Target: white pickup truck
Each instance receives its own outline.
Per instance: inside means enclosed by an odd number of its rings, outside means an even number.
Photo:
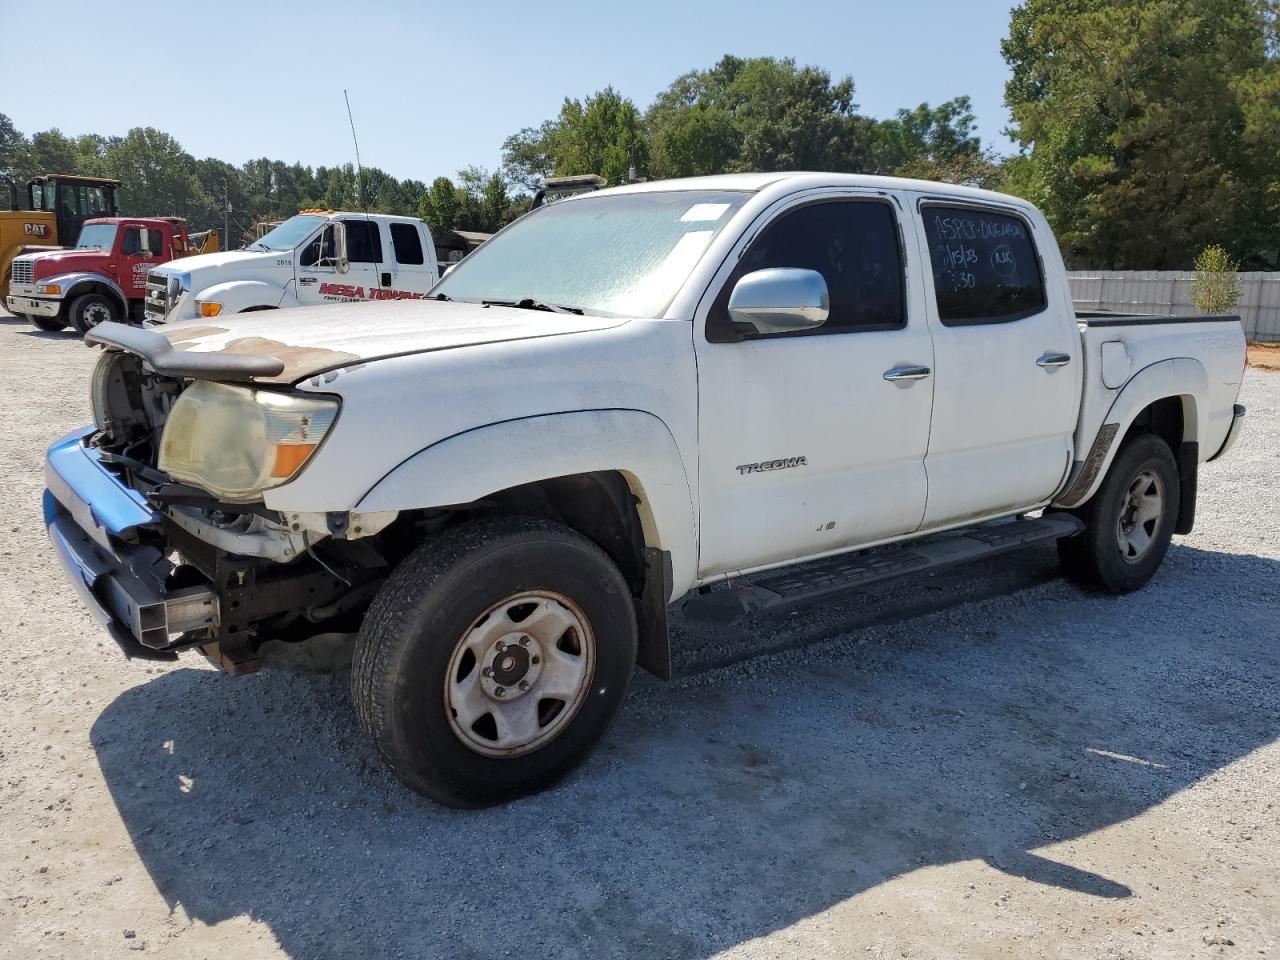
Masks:
[[[144,311],[145,321],[152,324],[279,308],[371,300],[420,299],[440,278],[435,246],[427,224],[417,218],[308,209],[291,218],[241,250],[207,254],[170,262],[151,270],[147,278]]]
[[[354,708],[382,756],[409,787],[450,805],[490,804],[547,786],[570,770],[607,730],[637,665],[669,676],[667,608],[684,597],[688,616],[730,619],[1029,543],[1056,540],[1067,575],[1110,591],[1135,590],[1155,574],[1174,534],[1192,528],[1199,465],[1231,447],[1245,411],[1235,404],[1246,360],[1237,318],[1076,316],[1057,245],[1042,214],[1019,198],[926,182],[832,174],[755,174],[633,185],[567,199],[524,216],[467,259],[422,301],[327,307],[278,316],[220,317],[157,331],[104,323],[87,337],[104,348],[91,384],[95,423],[49,448],[45,505],[49,533],[76,586],[128,655],[167,659],[195,647],[234,674],[256,669],[262,644],[354,633]]]

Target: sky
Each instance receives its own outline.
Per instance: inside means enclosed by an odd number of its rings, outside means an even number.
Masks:
[[[153,126],[171,134],[195,157],[213,156],[237,164],[258,157],[329,167],[354,160],[342,89],[349,91],[363,164],[428,182],[470,164],[496,168],[505,136],[554,116],[566,96],[581,98],[610,84],[643,109],[680,73],[712,66],[722,55],[787,57],[826,69],[836,79],[852,74],[861,113],[891,117],[897,108],[969,94],[984,143],[1010,153],[1002,91],[1008,71],[999,51],[1013,0],[788,0],[703,3],[647,0],[643,3],[569,2],[542,5],[473,0],[462,2],[244,2],[104,4],[44,1],[39,18],[44,23],[81,23],[71,47],[59,46],[53,69],[5,71],[0,86],[0,108],[26,135],[55,126],[67,134],[123,134],[133,126]],[[18,24],[31,16],[28,0],[0,0],[0,23]]]

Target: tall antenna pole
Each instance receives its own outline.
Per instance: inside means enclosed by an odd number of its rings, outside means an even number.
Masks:
[[[224,179],[224,201],[223,205],[224,219],[224,225],[222,241],[225,250],[230,250],[229,215],[231,208],[229,200],[229,192],[228,181]]]
[[[350,106],[348,92],[344,88],[344,100],[346,104],[350,126],[353,138],[353,142],[355,149],[357,176],[356,186],[360,194],[360,200],[362,208],[367,207],[363,193],[362,175],[362,171],[357,138]]]

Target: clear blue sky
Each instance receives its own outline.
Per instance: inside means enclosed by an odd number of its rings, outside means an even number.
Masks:
[[[17,29],[33,17],[42,24],[24,67],[5,71],[0,107],[25,134],[57,126],[65,133],[123,134],[129,127],[151,125],[169,132],[196,157],[213,156],[238,164],[257,156],[329,166],[353,159],[342,90],[349,89],[364,161],[396,176],[429,180],[468,164],[496,166],[505,136],[555,115],[564,96],[581,97],[610,84],[644,108],[677,74],[711,65],[724,54],[788,56],[854,78],[861,111],[883,118],[899,107],[971,95],[983,140],[1005,152],[1012,148],[1000,132],[1008,120],[1002,99],[1007,70],[999,52],[1012,0],[784,0],[602,2],[504,3],[480,0],[457,2],[260,2],[170,3],[55,3],[33,6],[26,0],[0,0],[0,21]],[[68,42],[57,23],[78,25]],[[51,60],[35,55],[48,44]],[[239,68],[225,69],[232,54]]]

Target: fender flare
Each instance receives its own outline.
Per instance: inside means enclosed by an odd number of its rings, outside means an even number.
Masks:
[[[249,309],[266,307],[273,308],[278,307],[283,300],[285,291],[279,286],[259,280],[232,280],[211,285],[193,294],[193,299],[200,301],[213,301],[222,304],[224,313],[238,313]]]
[[[1172,397],[1180,398],[1183,408],[1183,444],[1193,443],[1203,448],[1208,426],[1207,418],[1200,412],[1207,409],[1209,388],[1207,371],[1198,359],[1182,357],[1158,361],[1140,370],[1121,388],[1104,417],[1087,455],[1074,466],[1068,488],[1054,500],[1053,505],[1070,508],[1083,504],[1097,491],[1131,426],[1141,412],[1155,402]]]
[[[692,489],[681,453],[670,430],[660,418],[648,412],[631,409],[598,409],[554,413],[491,423],[441,439],[401,462],[372,486],[353,507],[357,512],[398,511],[471,503],[508,488],[558,477],[601,471],[616,471],[624,477],[635,499],[647,547],[671,554],[671,598],[684,592],[695,581],[697,529]]]
[[[122,288],[115,282],[103,275],[90,272],[75,272],[41,279],[38,284],[59,284],[65,289],[61,299],[68,305],[78,296],[87,291],[80,288],[94,285],[104,287],[116,301],[122,312],[122,318],[128,318],[129,301]]]

